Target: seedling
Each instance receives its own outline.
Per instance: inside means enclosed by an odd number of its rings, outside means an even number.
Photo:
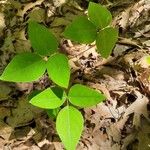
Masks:
[[[48,110],[48,114],[53,117],[57,116],[56,119],[56,129],[63,143],[67,150],[75,150],[77,144],[80,138],[83,129],[84,123],[83,117],[77,107],[83,108],[92,106],[97,104],[105,100],[105,96],[99,92],[95,90],[80,84],[76,84],[70,87],[69,84],[70,76],[71,74],[68,59],[65,55],[58,52],[58,43],[54,35],[45,27],[41,25],[34,21],[30,21],[28,25],[28,36],[31,43],[33,49],[33,53],[25,52],[14,57],[5,69],[0,79],[5,81],[20,82],[30,82],[38,80],[46,71],[48,73],[49,77],[55,84],[55,86],[47,88],[41,92],[36,92],[36,95],[31,97],[30,103],[35,106]],[[114,45],[117,39],[117,30],[109,26],[111,19],[111,15],[109,11],[105,8],[97,4],[91,2],[89,5],[88,12],[90,21],[85,17],[79,17],[75,20],[66,29],[64,33],[65,36],[73,40],[83,43],[92,43],[96,38],[96,42],[98,49],[100,48],[102,56],[106,57],[110,54],[110,50]]]

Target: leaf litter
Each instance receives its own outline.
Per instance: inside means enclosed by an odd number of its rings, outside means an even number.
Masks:
[[[150,18],[149,14],[150,6],[150,1],[146,0],[134,1],[135,0],[125,2],[118,0],[114,2],[110,0],[109,7],[114,16],[113,25],[118,26],[120,30],[120,37],[126,40],[119,39],[115,49],[111,57],[106,60],[100,57],[95,50],[95,43],[88,45],[82,45],[63,39],[60,44],[62,52],[69,56],[72,70],[72,83],[82,83],[102,92],[106,95],[107,99],[105,102],[96,106],[82,110],[85,118],[85,128],[77,148],[79,150],[124,150],[128,149],[143,150],[150,150],[150,144],[149,131],[150,127],[150,107],[149,98],[150,92],[149,79],[150,70],[149,66],[145,66],[142,61],[149,53],[149,44],[145,43],[149,40],[149,24]],[[26,150],[63,150],[63,147],[55,130],[55,124],[53,120],[46,115],[44,111],[30,106],[26,95],[33,90],[40,90],[52,84],[50,83],[45,75],[39,81],[29,84],[11,84],[1,83],[1,88],[3,92],[0,93],[0,107],[1,117],[0,128],[1,132],[0,137],[0,149]],[[75,2],[72,0],[68,1],[62,0],[49,1],[43,0],[34,1],[30,0],[26,1],[22,0],[21,1],[8,0],[0,2],[0,17],[0,48],[1,53],[0,58],[1,63],[0,68],[1,73],[14,54],[30,50],[30,44],[27,39],[26,30],[28,19],[33,19],[48,26],[56,35],[59,40],[65,25],[70,23],[75,16],[83,14],[86,6],[81,0]],[[119,52],[118,48],[122,50]]]

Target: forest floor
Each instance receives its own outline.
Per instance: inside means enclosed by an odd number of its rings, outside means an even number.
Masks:
[[[81,15],[86,13],[88,2],[81,0],[69,0],[67,3],[66,0],[0,0],[0,74],[13,57],[17,53],[31,50],[31,46],[26,33],[28,20],[33,19],[47,26],[57,37],[60,42],[60,51],[67,55],[72,69],[72,83],[81,83],[89,86],[103,92],[107,98],[105,102],[93,107],[84,109],[83,112],[85,120],[85,127],[80,141],[76,150],[150,150],[150,82],[149,78],[150,74],[150,66],[146,63],[145,59],[150,53],[150,0],[108,0],[94,1],[104,5],[112,12],[113,18],[112,24],[119,28],[119,39],[111,55],[107,60],[100,57],[100,55],[96,52],[94,43],[89,45],[77,44],[63,38],[62,33],[64,29],[77,15]],[[31,106],[28,102],[28,94],[34,90],[40,90],[52,84],[44,75],[39,81],[31,83],[12,83],[0,82],[0,150],[63,150],[63,147],[57,134],[55,128],[55,121],[48,117],[44,110]]]

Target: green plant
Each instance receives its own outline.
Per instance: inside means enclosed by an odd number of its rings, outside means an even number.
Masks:
[[[112,50],[116,43],[118,38],[118,33],[117,29],[110,26],[112,19],[111,13],[104,7],[99,4],[98,4],[91,2],[89,3],[88,12],[88,17],[84,16],[79,16],[65,29],[64,34],[65,37],[77,42],[88,44],[93,42],[96,41],[97,50],[101,55],[102,57],[106,58],[110,55]]]
[[[99,92],[95,90],[80,84],[76,84],[70,87],[69,84],[70,76],[71,74],[68,59],[65,55],[58,52],[58,43],[54,35],[45,27],[31,20],[28,25],[28,36],[34,51],[33,53],[27,52],[22,53],[15,56],[8,65],[1,76],[0,79],[5,81],[20,82],[31,82],[37,80],[47,71],[49,77],[56,85],[52,87],[46,89],[41,92],[36,92],[30,95],[30,103],[33,105],[47,110],[48,115],[53,117],[57,116],[56,119],[56,128],[59,136],[65,146],[67,150],[74,150],[80,138],[83,128],[84,124],[83,117],[77,107],[83,108],[92,106],[97,104],[105,100],[105,96]],[[77,18],[72,24],[67,27],[64,33],[65,36],[77,41],[87,43],[93,42],[96,38],[97,47],[99,48],[99,43],[106,51],[108,50],[109,52],[101,52],[105,58],[110,52],[110,49],[114,46],[117,35],[117,31],[113,28],[108,26],[111,20],[111,15],[106,9],[99,5],[91,2],[88,9],[91,22],[86,18],[82,16]],[[112,40],[108,39],[108,33],[112,36]],[[107,39],[110,45],[108,47],[106,43]],[[102,13],[101,17],[97,13]],[[94,20],[94,14],[96,18]],[[94,11],[97,11],[96,14]]]

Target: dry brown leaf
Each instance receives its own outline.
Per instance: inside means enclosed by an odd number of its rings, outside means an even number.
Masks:
[[[11,115],[11,111],[10,108],[0,107],[0,119],[5,119],[3,118],[7,117]]]
[[[125,117],[123,118],[122,118],[117,122],[113,124],[109,125],[111,126],[107,128],[107,133],[109,137],[109,139],[114,139],[112,140],[118,143],[120,143],[121,140],[122,142],[122,137],[121,132],[124,127],[126,122],[128,118],[129,117]],[[117,147],[121,145],[116,145]]]
[[[121,15],[119,14],[120,15],[116,17],[113,22],[114,25],[118,25],[120,27],[124,30],[127,28],[129,20],[130,15],[130,11],[131,9],[129,6],[129,8],[124,11],[123,11]]]
[[[0,101],[7,100],[9,98],[9,94],[11,91],[11,89],[9,85],[5,83],[1,82],[0,83]]]
[[[23,91],[27,93],[27,94],[31,93],[31,92],[33,89],[33,83],[16,83],[17,88],[19,91]]]
[[[26,4],[26,5],[23,10],[21,8],[18,12],[17,15],[23,17],[28,10],[38,5],[43,4],[41,3],[45,0],[37,0],[37,1],[33,3],[33,2]]]
[[[55,7],[59,7],[69,1],[67,0],[53,0],[53,1]]]
[[[44,22],[45,20],[45,10],[41,8],[36,8],[34,9],[33,9],[29,15],[30,19],[33,20],[37,21],[38,22]]]
[[[63,147],[62,143],[58,142],[53,142],[55,149],[56,150],[63,150]]]
[[[106,133],[105,135],[102,131],[101,132],[99,128],[97,131],[96,129],[92,135],[93,136],[93,140],[95,143],[96,144],[99,146],[101,146],[103,142],[104,144],[108,139],[108,137]]]
[[[121,13],[121,15],[119,14],[114,20],[113,24],[117,25],[123,29],[125,30],[129,28],[133,28],[138,26],[147,21],[148,19],[149,21],[149,15],[150,5],[150,1],[148,0],[140,0],[139,2],[135,3],[133,3],[133,5],[129,7]]]
[[[6,25],[5,24],[4,14],[2,13],[0,13],[0,36],[2,36],[2,32]]]
[[[0,149],[3,150],[4,150],[4,146],[6,142],[3,138],[0,138]]]
[[[134,113],[133,124],[134,125],[137,127],[140,126],[140,118],[142,114],[146,119],[150,121],[149,117],[148,116],[147,105],[149,101],[147,97],[141,94],[140,92],[136,91],[135,92],[136,96],[137,94],[137,98],[126,110],[124,116],[127,116],[133,113]]]
[[[113,145],[111,150],[120,150],[121,148],[120,144],[117,144],[117,143]]]
[[[133,6],[130,13],[131,15],[129,19],[129,23],[130,27],[133,27],[136,23],[144,9],[145,0],[142,0],[140,1]]]
[[[150,36],[150,25],[148,24],[149,25],[145,25],[145,27],[140,30],[139,30],[136,32],[135,33],[134,38],[138,38],[142,36],[147,37],[149,38]]]
[[[0,137],[1,137],[7,141],[8,141],[13,130],[14,129],[10,126],[9,126],[2,121],[0,121]]]
[[[123,139],[123,143],[121,148],[122,150],[126,150],[126,148],[129,144],[135,140],[136,132],[132,132],[132,134],[130,134],[127,136],[125,137],[127,138]]]
[[[149,137],[150,133],[150,123],[149,123],[145,120],[146,121],[142,122],[142,124],[140,132],[138,134],[138,138],[139,142],[138,146],[138,150],[149,150],[150,148],[150,135]]]
[[[43,111],[42,109],[39,109],[35,107],[30,104],[29,104],[28,100],[24,97],[23,97],[19,99],[19,102],[17,108],[12,109],[12,115],[8,117],[7,118],[6,122],[13,127],[19,127],[24,126],[30,124],[33,119],[34,119],[36,113],[36,115],[37,115]]]
[[[37,144],[40,148],[44,146],[45,144],[49,145],[51,143],[46,139],[45,139],[37,143]]]
[[[118,142],[120,142],[121,138],[121,133],[119,129],[117,128],[116,124],[112,124],[107,130],[107,132],[109,136],[110,140],[112,137],[113,141]]]

